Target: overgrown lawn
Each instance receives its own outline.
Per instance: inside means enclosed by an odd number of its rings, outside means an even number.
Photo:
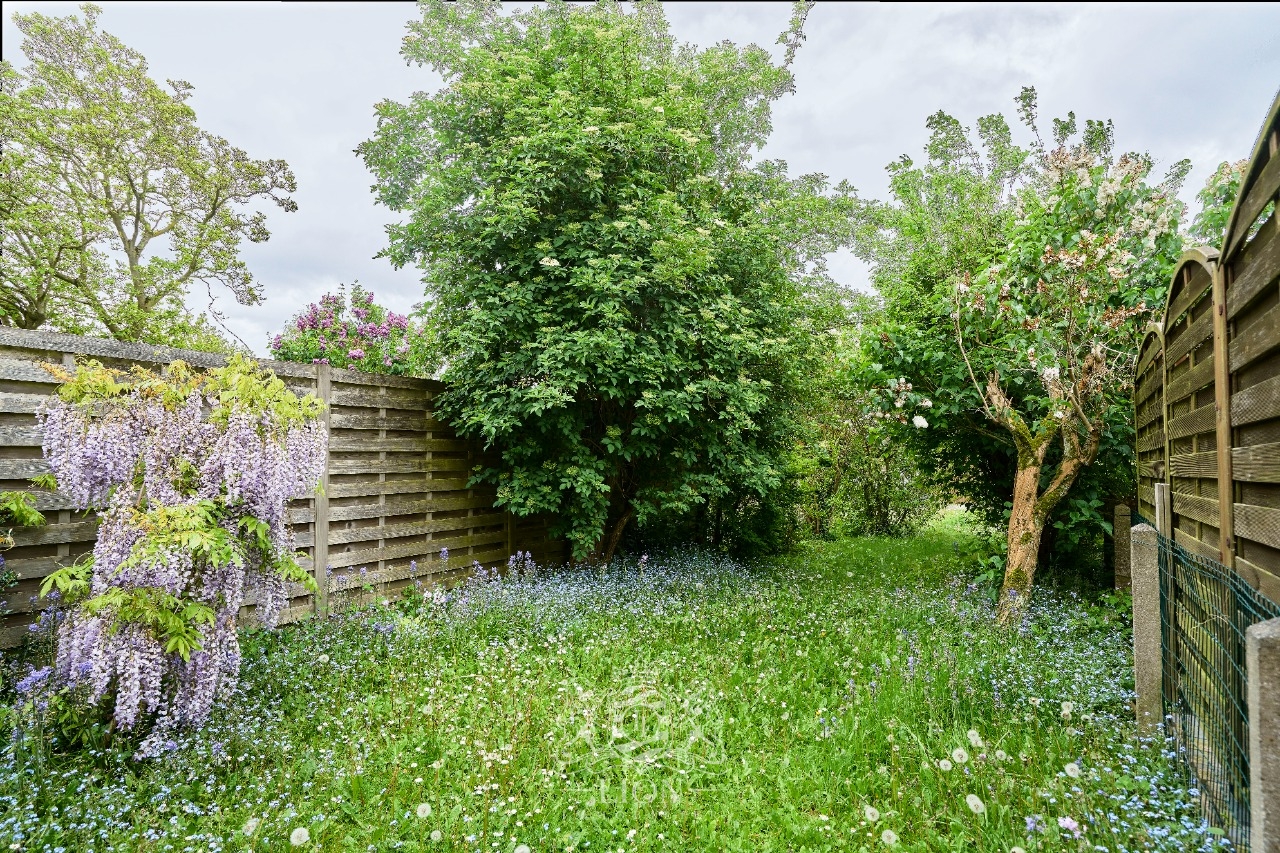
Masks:
[[[954,521],[907,540],[858,540],[811,545],[795,557],[749,566],[704,554],[679,553],[616,564],[606,571],[567,569],[514,580],[475,580],[442,602],[418,599],[244,638],[243,680],[236,696],[221,705],[203,731],[159,761],[135,765],[122,744],[104,751],[17,758],[10,748],[0,764],[0,849],[90,851],[330,850],[609,851],[991,850],[1199,850],[1225,843],[1199,818],[1193,800],[1160,747],[1133,740],[1130,640],[1122,620],[1108,609],[1039,589],[1028,627],[1011,636],[994,630],[986,594],[967,585],[966,535]]]

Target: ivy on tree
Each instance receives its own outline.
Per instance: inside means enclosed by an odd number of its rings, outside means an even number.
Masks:
[[[259,243],[269,239],[264,213],[244,210],[251,203],[267,200],[294,212],[295,178],[284,160],[255,160],[222,138],[198,128],[190,105],[191,84],[169,80],[170,93],[150,78],[145,58],[96,26],[100,8],[83,5],[83,17],[54,18],[36,13],[14,16],[30,65],[21,73],[7,62],[0,64],[0,225],[4,233],[0,258],[0,325],[106,335],[120,340],[224,350],[230,348],[204,317],[193,316],[184,302],[193,286],[204,284],[214,311],[216,289],[227,289],[240,304],[257,304],[263,295],[238,253],[242,238]]]
[[[779,485],[783,432],[806,371],[823,293],[832,287],[821,258],[849,240],[848,189],[829,190],[824,175],[789,179],[781,162],[749,163],[749,154],[768,138],[771,103],[794,87],[788,64],[800,41],[808,6],[800,5],[782,39],[787,59],[777,66],[763,48],[725,43],[703,50],[675,45],[659,4],[572,6],[559,2],[506,16],[489,2],[425,3],[403,42],[404,57],[442,73],[446,86],[436,93],[377,105],[378,132],[357,149],[374,175],[378,201],[408,217],[389,228],[388,257],[398,266],[416,262],[424,270],[430,324],[438,338],[447,389],[437,405],[463,434],[479,436],[501,451],[501,463],[477,472],[477,480],[497,484],[498,502],[518,514],[554,512],[577,558],[609,559],[629,522],[689,509],[737,490],[763,496]]]

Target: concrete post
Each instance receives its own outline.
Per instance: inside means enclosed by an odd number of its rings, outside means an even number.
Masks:
[[[1250,846],[1254,853],[1280,853],[1280,618],[1254,624],[1246,631],[1246,658],[1248,689],[1251,818],[1250,829]]]
[[[1131,510],[1129,506],[1120,504],[1115,507],[1113,527],[1114,551],[1114,584],[1116,589],[1120,590],[1131,589],[1131,544],[1130,540]]]
[[[1133,609],[1134,660],[1137,723],[1139,735],[1149,735],[1157,733],[1163,718],[1160,607],[1160,588],[1157,533],[1149,524],[1138,524],[1130,530]]]

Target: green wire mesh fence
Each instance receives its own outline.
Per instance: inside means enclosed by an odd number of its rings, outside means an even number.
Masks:
[[[1158,534],[1162,652],[1162,693],[1166,733],[1174,739],[1190,782],[1199,792],[1203,814],[1212,824],[1223,829],[1238,850],[1249,851],[1249,720],[1247,703],[1246,632],[1251,625],[1280,616],[1280,606],[1255,590],[1240,576],[1222,564],[1189,552],[1164,536]],[[1152,524],[1135,514],[1134,522]]]

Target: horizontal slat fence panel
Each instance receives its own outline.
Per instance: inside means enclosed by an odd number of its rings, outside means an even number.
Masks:
[[[1140,346],[1137,372],[1135,379],[1135,409],[1139,417],[1136,427],[1136,454],[1138,466],[1138,511],[1149,519],[1156,516],[1154,504],[1154,482],[1164,482],[1165,426],[1163,348],[1162,331],[1157,328],[1149,331]]]
[[[1234,320],[1237,315],[1251,304],[1274,281],[1277,269],[1280,269],[1280,231],[1273,221],[1269,227],[1262,229],[1247,249],[1246,256],[1241,263],[1227,300],[1229,318]]]
[[[550,538],[547,518],[519,519],[495,508],[493,487],[468,487],[472,468],[485,456],[477,442],[459,438],[449,425],[433,417],[433,401],[444,386],[432,380],[368,374],[319,366],[263,360],[293,391],[316,391],[329,402],[329,485],[324,497],[293,501],[288,514],[305,567],[312,573],[318,535],[326,557],[317,580],[325,585],[324,595],[313,596],[298,584],[290,588],[290,602],[281,619],[286,622],[350,602],[393,595],[409,584],[457,582],[470,574],[474,565],[503,566],[514,551],[530,551],[541,564],[559,563],[568,556],[563,542]],[[178,358],[201,367],[220,366],[225,360],[218,355],[59,334],[0,328],[0,410],[0,490],[31,490],[30,477],[47,471],[35,411],[58,387],[41,362],[69,365],[76,355],[95,357],[112,367],[125,368],[137,363],[154,369]],[[14,530],[15,547],[6,553],[6,567],[18,577],[17,585],[0,598],[0,648],[20,643],[40,603],[36,596],[41,579],[94,547],[97,520],[74,511],[61,495],[35,490],[36,504],[48,517],[47,526]],[[249,595],[244,617],[251,623],[253,597]],[[450,552],[447,561],[438,558],[444,547]]]
[[[1280,351],[1280,224],[1274,206],[1280,195],[1280,157],[1276,157],[1280,134],[1280,120],[1277,116],[1280,98],[1272,108],[1271,127],[1265,128],[1259,146],[1248,167],[1230,220],[1222,263],[1229,320],[1232,446],[1229,458],[1233,474],[1234,537],[1238,556],[1246,558],[1260,573],[1251,580],[1261,583],[1265,575],[1280,576]]]
[[[1191,549],[1212,549],[1215,559],[1218,555],[1217,456],[1215,450],[1217,419],[1212,390],[1216,370],[1213,349],[1214,319],[1213,268],[1198,257],[1184,257],[1173,278],[1167,320],[1160,336],[1164,343],[1162,362],[1164,378],[1160,399],[1165,416],[1164,437],[1166,443],[1139,460],[1153,482],[1169,482],[1173,492],[1173,526]]]

